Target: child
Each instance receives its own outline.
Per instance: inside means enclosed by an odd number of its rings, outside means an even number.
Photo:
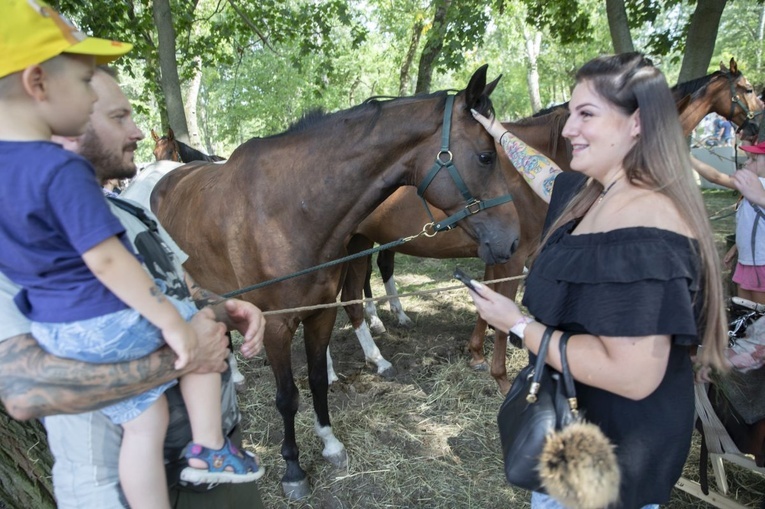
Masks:
[[[733,276],[733,280],[738,286],[738,296],[761,304],[765,303],[765,210],[748,199],[744,199],[739,206],[736,216],[736,245],[726,255],[724,260],[727,264],[737,251],[738,259]],[[753,145],[743,146],[739,148],[749,154],[745,168],[757,175],[761,184],[765,184],[765,140]]]
[[[139,358],[162,345],[162,337],[177,354],[176,369],[188,364],[197,338],[186,321],[196,312],[191,304],[164,296],[130,251],[122,225],[109,211],[92,168],[84,159],[48,141],[52,135],[77,136],[84,133],[96,96],[89,83],[96,65],[114,60],[131,49],[132,45],[86,37],[43,2],[35,0],[0,0],[0,113],[0,265],[2,272],[24,288],[15,298],[20,310],[34,322],[32,333],[51,354],[99,363]],[[130,506],[144,508],[169,508],[162,454],[163,441],[168,422],[167,405],[163,393],[170,383],[104,409],[105,414],[124,428],[120,459],[120,481]],[[220,375],[189,374],[180,380],[192,427],[193,440],[184,453],[190,464],[180,476],[188,482],[250,482],[264,475],[251,453],[241,453],[221,434]]]

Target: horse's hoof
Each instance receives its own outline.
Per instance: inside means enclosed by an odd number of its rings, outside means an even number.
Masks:
[[[399,327],[406,329],[410,329],[414,328],[414,322],[408,317],[404,315],[403,317],[399,317],[399,319],[398,323]]]
[[[291,482],[282,482],[282,485],[285,496],[292,501],[296,501],[304,499],[310,495],[310,484],[307,477],[301,481]]]
[[[370,319],[370,325],[369,323],[370,331],[374,334],[379,335],[385,333],[386,329],[384,325],[380,319],[376,317]]]
[[[246,385],[243,381],[242,383],[235,383],[234,386],[237,393],[243,393],[246,389]]]
[[[471,363],[471,368],[475,371],[481,372],[485,372],[489,370],[489,368],[488,364],[484,361],[485,362],[481,362],[474,364]]]
[[[346,450],[343,448],[342,450],[334,454],[324,455],[324,458],[334,467],[340,469],[346,469],[348,464],[348,458]]]
[[[385,379],[391,379],[397,375],[397,371],[392,365],[380,371],[378,371],[378,375]]]

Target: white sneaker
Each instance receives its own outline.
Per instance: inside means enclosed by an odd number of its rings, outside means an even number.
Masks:
[[[231,378],[237,390],[243,389],[245,385],[245,378],[243,374],[239,371],[238,367],[238,363],[235,354],[232,352],[229,356],[228,360],[231,371]]]

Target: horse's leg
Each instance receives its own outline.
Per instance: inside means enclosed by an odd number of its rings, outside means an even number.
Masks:
[[[327,367],[326,363],[328,346],[336,316],[336,308],[330,308],[313,315],[304,321],[304,329],[305,345],[309,375],[309,385],[312,393],[315,416],[315,431],[325,444],[321,455],[337,468],[347,468],[347,455],[344,445],[334,436],[330,422],[328,406],[328,390]]]
[[[275,377],[276,387],[276,406],[283,420],[284,428],[284,436],[281,453],[286,465],[286,470],[282,480],[282,484],[285,495],[292,500],[296,500],[307,497],[310,492],[310,486],[306,473],[301,467],[299,461],[299,450],[296,442],[295,429],[295,418],[299,405],[299,393],[294,381],[291,366],[291,341],[297,325],[296,321],[284,321],[276,319],[271,319],[266,322],[265,339],[265,349]]]
[[[363,316],[363,307],[359,304],[351,304],[344,307],[364,353],[366,362],[374,364],[377,368],[377,374],[386,377],[394,376],[395,372],[390,362],[383,357],[373,338],[370,330]],[[369,260],[362,258],[348,262],[340,300],[344,302],[357,299],[362,293],[362,282],[366,277]],[[348,249],[349,253],[359,252],[372,246],[373,242],[361,235],[354,235],[349,242]]]
[[[468,350],[471,356],[469,364],[474,370],[481,371],[485,371],[489,368],[484,355],[484,339],[487,327],[487,323],[481,317],[477,315],[477,320],[468,342]],[[485,268],[484,277],[484,281],[493,279],[493,273],[492,266],[487,265]]]
[[[505,395],[509,391],[510,385],[507,377],[506,360],[506,354],[508,335],[505,331],[495,331],[494,346],[490,373],[497,383],[501,394]],[[499,279],[516,276],[522,276],[526,257],[525,253],[517,253],[506,263],[493,266],[493,278]],[[501,294],[513,300],[515,300],[520,282],[520,278],[514,280],[497,283],[495,290]]]
[[[328,346],[326,355],[327,367],[328,384],[330,385],[339,380],[339,379],[334,369],[334,367],[329,348]]]
[[[398,323],[400,327],[410,328],[414,325],[412,321],[404,312],[400,301],[398,297],[395,281],[393,277],[395,262],[395,252],[387,250],[378,253],[377,262],[384,284],[386,290],[386,294],[390,297],[389,303],[391,312],[397,316]]]
[[[377,313],[377,308],[374,301],[370,300],[364,304],[365,313],[368,319],[371,332],[378,335],[386,332],[386,328]],[[371,288],[372,264],[371,262],[372,258],[370,255],[367,259],[367,268],[364,286],[364,297],[371,300],[373,296]]]

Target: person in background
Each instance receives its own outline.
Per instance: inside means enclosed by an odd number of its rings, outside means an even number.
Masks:
[[[714,123],[714,127],[715,137],[719,142],[721,146],[732,146],[732,126],[730,122],[726,119],[718,115],[715,119]]]
[[[522,338],[533,359],[546,327],[556,328],[545,362],[560,371],[559,339],[563,330],[573,333],[568,345],[568,361],[575,380],[579,406],[587,420],[599,426],[615,447],[621,473],[618,509],[635,509],[667,503],[689,452],[694,421],[694,380],[691,353],[701,343],[697,359],[702,364],[726,371],[723,353],[726,340],[719,262],[701,195],[693,179],[687,148],[664,75],[639,53],[594,58],[578,71],[569,107],[571,113],[562,133],[572,144],[571,172],[561,173],[554,163],[508,132],[497,122],[474,113],[536,192],[551,203],[552,222],[527,276],[523,302],[530,314],[524,313],[513,301],[480,284],[471,295],[481,317],[500,330],[511,332]],[[532,493],[532,509],[563,507],[545,494]],[[558,193],[569,194],[575,189],[572,199],[556,200]]]
[[[108,179],[102,182],[102,188],[106,196],[116,196],[120,194],[122,190],[121,187],[121,183],[119,179]]]

